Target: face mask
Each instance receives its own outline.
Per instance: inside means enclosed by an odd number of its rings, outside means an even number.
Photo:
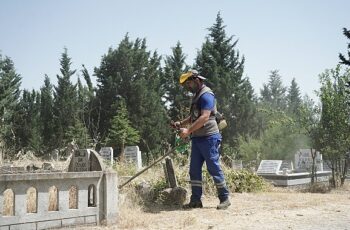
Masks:
[[[191,80],[185,83],[185,85],[186,89],[192,93],[194,94],[198,92],[199,88],[199,83],[198,85],[197,81]]]

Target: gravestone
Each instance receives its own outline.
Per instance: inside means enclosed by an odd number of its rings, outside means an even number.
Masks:
[[[89,160],[89,153],[87,149],[82,149],[78,150],[75,150],[72,157],[70,166],[71,170],[68,171],[76,172],[89,171],[89,165],[90,167]]]
[[[167,157],[165,160],[165,168],[167,181],[170,188],[174,188],[178,186],[176,177],[172,160],[170,157]]]
[[[99,152],[100,155],[103,159],[109,161],[113,166],[113,148],[111,147],[102,147]]]
[[[74,152],[71,156],[70,163],[69,163],[67,171],[70,172],[76,172],[95,171],[101,171],[106,169],[105,165],[103,164],[103,160],[101,156],[95,150],[91,149],[78,149],[74,151]]]
[[[56,148],[52,153],[52,160],[57,161],[59,160],[59,152]]]
[[[138,171],[139,170],[142,168],[142,164],[141,151],[140,151],[138,146],[126,146],[124,150],[124,155],[125,161],[129,162],[134,163]]]
[[[242,170],[243,168],[242,160],[233,160],[232,159],[231,164],[232,169],[237,170]]]
[[[312,163],[312,159],[311,150],[309,149],[299,149],[295,155],[295,166],[296,170],[301,171],[311,171]],[[322,154],[321,154],[318,152],[316,152],[315,163],[317,171],[323,171],[323,165]]]
[[[282,163],[282,160],[262,160],[260,163],[259,167],[257,171],[257,174],[278,174],[280,168]]]

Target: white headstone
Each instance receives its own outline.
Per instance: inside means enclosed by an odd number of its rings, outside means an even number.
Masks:
[[[282,163],[282,160],[262,160],[260,163],[259,167],[257,171],[257,174],[278,174],[280,168]]]
[[[231,164],[232,168],[232,169],[237,170],[242,170],[243,168],[242,160],[232,160]]]
[[[99,152],[100,156],[104,159],[108,161],[110,161],[111,164],[113,164],[113,148],[111,147],[102,147]]]
[[[299,149],[295,155],[295,165],[296,169],[301,170],[310,171],[312,166],[312,159],[311,150],[309,149]],[[323,167],[322,154],[321,154],[318,152],[316,152],[315,162],[317,171],[323,171]]]
[[[138,146],[126,146],[124,150],[124,155],[125,159],[127,162],[131,162],[135,164],[138,170],[140,170],[142,168],[142,164],[141,151],[140,151]]]

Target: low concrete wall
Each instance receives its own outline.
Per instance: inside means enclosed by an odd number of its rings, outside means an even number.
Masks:
[[[311,173],[307,172],[303,172],[301,173],[281,174],[257,174],[260,176],[274,184],[276,186],[286,187],[288,186],[303,185],[311,183]],[[331,172],[327,171],[323,171],[325,172],[317,172],[316,174],[318,183],[319,182],[327,182],[331,176]]]
[[[13,174],[0,174],[0,230],[25,229],[40,229],[57,228],[65,226],[86,225],[96,225],[104,221],[108,224],[116,223],[117,219],[117,199],[118,195],[117,182],[117,175],[115,172],[93,171],[88,172],[73,172],[39,173]],[[27,213],[27,192],[30,187],[36,189],[36,213]],[[11,190],[13,195],[13,215],[9,216],[4,216],[4,192]],[[57,200],[58,204],[57,211],[49,211],[49,189],[54,186],[57,190]],[[69,192],[72,186],[76,188],[77,194],[77,207],[73,209],[69,207]]]

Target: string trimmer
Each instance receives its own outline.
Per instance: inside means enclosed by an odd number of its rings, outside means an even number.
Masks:
[[[184,140],[181,138],[180,137],[178,133],[179,131],[178,127],[175,136],[175,146],[167,151],[164,155],[160,157],[156,160],[153,163],[137,173],[122,184],[118,186],[119,189],[123,188],[126,185],[140,175],[161,161],[168,156],[169,156],[174,153],[184,153],[188,148],[189,143],[188,140]]]

